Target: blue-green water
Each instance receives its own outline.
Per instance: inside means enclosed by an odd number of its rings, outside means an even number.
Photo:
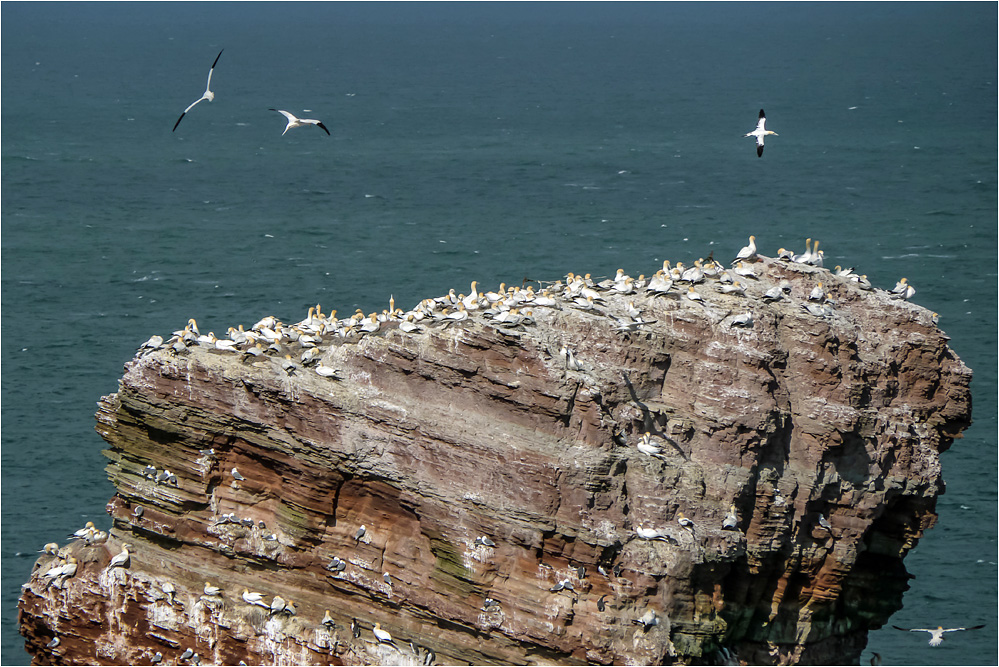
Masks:
[[[850,265],[884,288],[905,275],[918,289],[914,301],[936,312],[956,351],[973,370],[974,424],[942,459],[947,492],[938,503],[940,520],[905,561],[915,580],[892,624],[912,626],[988,623],[987,629],[951,636],[935,650],[920,636],[884,629],[871,634],[869,647],[891,664],[994,664],[997,658],[996,418],[997,9],[995,4],[445,4],[4,4],[2,11],[2,663],[26,660],[16,626],[16,601],[37,549],[91,520],[108,527],[103,505],[112,495],[93,418],[99,396],[115,391],[123,364],[151,333],[167,334],[195,316],[204,331],[255,321],[265,314],[298,319],[316,302],[344,313],[385,307],[390,295],[404,308],[453,288],[559,277],[568,271],[650,273],[665,259],[688,261],[712,251],[728,257],[753,233],[765,254],[820,238],[828,265]],[[209,65],[224,46],[212,83],[217,98],[194,107],[175,132],[170,131],[180,112],[201,94]],[[747,137],[762,106],[775,131],[761,160]],[[289,130],[269,106],[324,120],[333,136],[311,127]]]

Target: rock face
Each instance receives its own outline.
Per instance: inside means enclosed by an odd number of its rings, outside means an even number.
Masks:
[[[254,356],[217,347],[209,338],[178,351],[155,341],[128,364],[118,392],[102,399],[97,417],[117,493],[107,506],[114,524],[107,544],[74,543],[43,559],[19,601],[21,630],[37,663],[150,664],[158,652],[167,663],[365,664],[546,663],[656,664],[740,661],[752,664],[857,663],[868,633],[899,608],[908,578],[902,559],[935,520],[934,501],[943,488],[938,457],[970,422],[970,370],[955,356],[927,310],[821,268],[759,257],[742,293],[722,293],[732,276],[709,267],[694,302],[681,281],[662,294],[623,277],[588,294],[577,276],[550,287],[554,306],[528,290],[505,291],[502,310],[484,293],[443,315],[442,300],[400,315],[339,321],[314,312],[297,329],[321,331],[317,347],[286,326],[279,350]],[[294,602],[295,615],[244,602],[243,589]],[[53,582],[40,576],[72,553],[80,560],[77,575]],[[128,567],[104,569],[125,542],[132,546]],[[371,631],[376,622],[395,639],[379,643]],[[807,299],[820,280],[827,295],[824,303]],[[780,301],[763,300],[763,293],[783,282]],[[255,332],[283,330],[279,323],[261,322]],[[205,581],[221,588],[221,595],[204,595]]]

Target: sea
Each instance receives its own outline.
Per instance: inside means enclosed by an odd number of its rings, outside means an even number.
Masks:
[[[567,273],[651,275],[663,262],[732,257],[754,234],[763,255],[819,239],[827,267],[853,267],[883,289],[905,276],[917,291],[912,301],[936,313],[954,351],[973,369],[974,423],[941,459],[946,491],[938,500],[939,520],[904,561],[913,578],[902,609],[870,637],[863,664],[877,651],[885,664],[940,665],[997,664],[997,634],[997,17],[997,3],[561,3],[42,3],[3,2],[0,6],[2,197],[0,201],[2,390],[2,617],[0,662],[27,662],[16,624],[17,598],[40,548],[91,521],[108,529],[105,505],[113,494],[94,417],[99,398],[116,391],[124,365],[151,334],[167,336],[192,318],[216,334],[271,314],[295,322],[317,303],[346,315],[386,308],[391,297],[403,309],[448,291],[561,278]],[[926,636],[891,627],[984,626],[928,648]],[[771,130],[761,159],[749,137],[762,107]],[[331,134],[312,126],[288,130],[275,108],[322,121]],[[222,50],[210,84],[217,97],[197,104],[172,132],[180,113],[203,93],[210,65]]]

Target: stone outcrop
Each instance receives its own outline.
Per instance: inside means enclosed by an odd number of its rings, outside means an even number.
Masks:
[[[21,630],[36,663],[150,664],[158,652],[164,664],[425,664],[475,664],[856,663],[868,635],[899,608],[908,578],[902,559],[935,520],[934,501],[943,488],[938,457],[970,422],[970,371],[950,349],[928,310],[820,268],[760,257],[742,295],[714,271],[694,288],[703,300],[693,301],[680,281],[663,294],[624,279],[570,296],[564,282],[550,286],[553,306],[527,290],[505,291],[506,312],[481,293],[466,310],[443,299],[403,315],[339,321],[313,313],[298,329],[323,329],[314,358],[302,363],[311,342],[281,340],[279,350],[252,356],[204,342],[179,350],[155,341],[127,365],[118,392],[102,399],[97,417],[116,493],[107,506],[114,523],[107,543],[74,542],[41,559],[19,602]],[[295,615],[244,603],[243,589],[294,602]],[[41,576],[70,554],[80,560],[76,576],[53,580]],[[124,542],[132,546],[128,567],[105,568]],[[376,621],[395,641],[379,643],[371,631]],[[206,580],[223,589],[218,597],[204,594]],[[821,281],[825,302],[807,299]],[[779,301],[761,297],[783,283]]]

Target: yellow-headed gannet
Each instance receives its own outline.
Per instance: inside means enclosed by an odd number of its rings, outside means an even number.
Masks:
[[[680,526],[688,528],[693,528],[694,522],[688,518],[682,513],[678,512],[676,516],[677,521]]]
[[[722,523],[722,528],[725,530],[736,530],[738,526],[738,519],[735,506],[736,505],[732,504]]]
[[[925,632],[930,633],[929,646],[938,646],[943,642],[943,638],[944,633],[969,630],[977,630],[985,627],[985,624],[967,627],[943,628],[941,625],[934,629],[913,628],[909,629],[893,625],[892,627],[898,630],[912,632]]]
[[[639,451],[648,455],[662,457],[662,448],[656,444],[652,444],[650,433],[646,431],[639,439],[636,446]]]
[[[897,298],[901,298],[907,300],[911,298],[915,294],[915,290],[912,286],[908,284],[907,278],[902,277],[897,283],[890,293]]]
[[[747,328],[751,328],[754,323],[753,317],[751,312],[745,312],[734,316],[733,316],[730,322],[731,326],[737,326]]]
[[[373,629],[373,632],[376,638],[379,642],[391,644],[394,646],[394,643],[390,634],[390,633],[382,629],[379,622],[376,622]]]
[[[106,569],[107,570],[117,567],[127,567],[130,557],[129,549],[133,548],[131,544],[126,543],[122,545],[122,550],[111,559]]]
[[[807,263],[811,259],[812,253],[811,244],[811,240],[809,237],[806,241],[806,249],[805,253],[796,255],[792,255],[791,259],[795,262],[802,263]]]
[[[325,127],[321,121],[313,119],[299,118],[287,111],[273,108],[268,109],[284,115],[288,121],[286,127],[282,133],[282,137],[289,129],[300,127],[307,125],[315,125],[321,128],[330,136],[329,130]]]
[[[329,610],[327,609],[321,622],[321,624],[330,629],[335,629],[335,623],[331,615]]]
[[[94,523],[91,520],[85,523],[85,527],[76,531],[69,536],[72,539],[85,539],[91,536],[96,530]]]
[[[755,242],[755,236],[751,235],[749,238],[749,244],[741,249],[738,253],[734,261],[746,260],[750,260],[755,258],[757,254],[757,248]]]
[[[244,588],[241,597],[247,604],[252,605],[260,606],[266,609],[270,609],[270,607],[263,599],[263,595],[257,592],[249,592],[247,588]]]
[[[756,138],[757,148],[757,153],[758,157],[762,157],[764,146],[764,137],[768,135],[780,136],[775,132],[770,130],[766,130],[765,126],[766,120],[764,110],[761,108],[758,118],[758,123],[756,129],[751,132],[743,136],[748,137],[752,136]]]
[[[573,371],[582,371],[584,366],[577,360],[571,350],[563,345],[560,351],[560,355],[564,357],[565,361],[565,369]]]
[[[187,107],[177,120],[173,129],[175,131],[183,118],[192,108],[203,100],[212,101],[214,100],[215,94],[210,89],[211,80],[215,65],[216,65],[224,49],[218,54],[210,69],[204,94],[197,100]]]
[[[808,300],[820,302],[820,303],[826,299],[826,294],[823,289],[822,283],[818,282],[816,287],[813,288],[808,297]]]
[[[286,602],[282,597],[278,596],[274,596],[270,605],[269,610],[269,614],[274,615],[280,613],[284,611],[286,607]]]
[[[205,596],[213,597],[220,596],[221,592],[221,588],[212,584],[208,581],[205,581],[203,591]]]
[[[59,547],[58,543],[51,542],[44,545],[43,549],[37,553],[44,553],[50,555],[56,555],[58,551]]]
[[[694,301],[703,301],[703,297],[698,293],[695,290],[693,285],[690,285],[689,289],[685,295],[687,299]]]

